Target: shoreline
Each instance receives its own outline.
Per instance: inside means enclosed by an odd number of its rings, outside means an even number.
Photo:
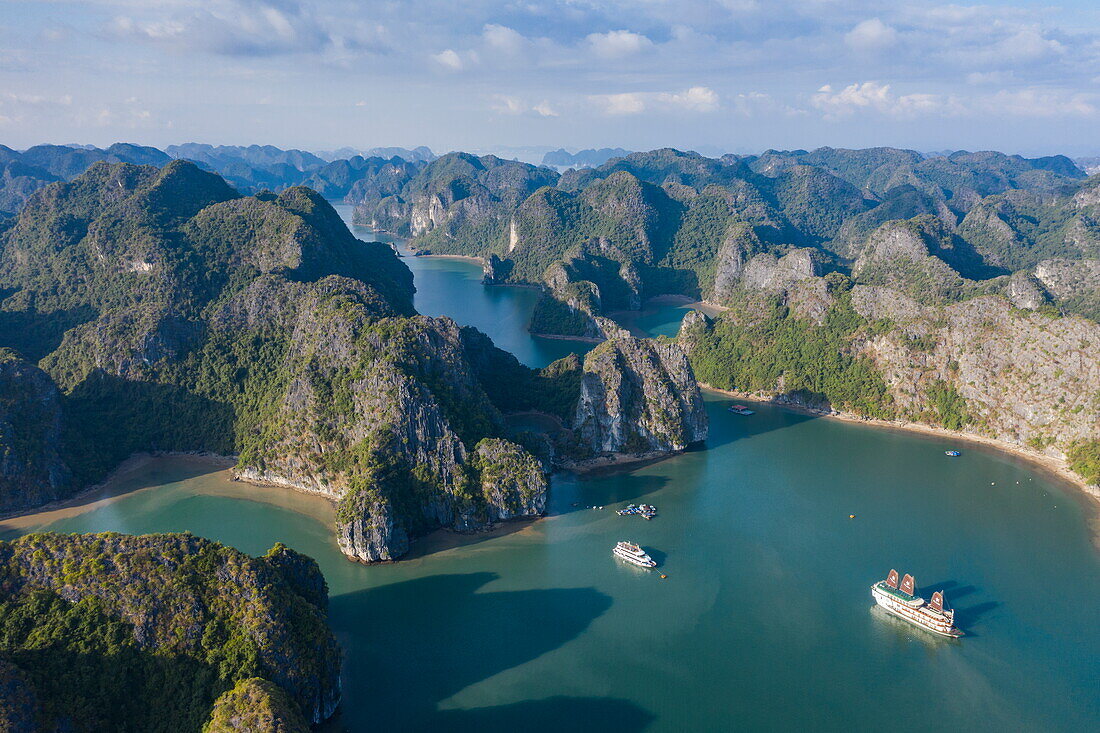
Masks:
[[[444,254],[434,253],[430,251],[419,250],[411,247],[406,243],[404,247],[407,254],[398,252],[404,257],[429,257],[458,260],[477,264],[484,267],[485,261],[482,257],[452,254]]]
[[[674,452],[653,451],[641,454],[608,454],[560,465],[559,470],[570,472],[581,476],[597,472],[625,467],[638,467],[681,455],[683,451]]]
[[[417,251],[413,252],[418,252],[412,256],[417,257],[429,257],[464,261],[480,265],[484,265],[484,261],[481,257],[447,254],[437,254],[431,253],[421,254]]]
[[[761,404],[766,404],[804,414],[901,432],[915,433],[979,445],[994,449],[1013,456],[1053,476],[1061,483],[1073,489],[1072,494],[1081,500],[1094,543],[1100,550],[1100,487],[1088,484],[1077,474],[1070,470],[1065,460],[1038,452],[1030,448],[998,439],[919,423],[894,421],[863,417],[856,414],[837,411],[827,411],[798,404],[778,402],[765,395],[718,388],[705,383],[699,383],[700,388],[714,393]]]
[[[691,308],[712,317],[730,309],[727,307],[701,299],[695,299],[685,295],[677,294],[662,294],[647,299],[643,304],[643,310],[645,305],[676,305]]]
[[[573,336],[527,332],[534,337],[556,340],[573,341],[596,344],[602,343],[607,339],[578,336]]]
[[[130,455],[109,472],[101,482],[87,487],[68,497],[35,507],[0,514],[0,531],[11,521],[14,527],[27,524],[16,520],[44,515],[58,514],[57,518],[79,514],[70,510],[78,509],[92,510],[119,497],[152,488],[148,486],[127,486],[126,481],[127,475],[142,470],[152,461],[159,458],[172,457],[193,459],[198,463],[205,463],[219,471],[231,469],[236,462],[235,458],[218,454],[167,451],[163,452],[141,452]],[[43,522],[53,521],[47,518]]]

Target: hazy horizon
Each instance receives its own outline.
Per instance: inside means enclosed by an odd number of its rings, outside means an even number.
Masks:
[[[24,147],[7,146],[21,152],[37,145],[53,145],[67,147],[105,149],[114,144],[129,144],[152,147],[165,151],[175,146],[194,144],[231,147],[270,146],[285,150],[298,150],[328,159],[336,160],[356,154],[362,154],[375,149],[401,149],[412,151],[419,147],[427,147],[436,158],[451,153],[467,153],[477,155],[494,155],[503,159],[515,160],[540,165],[546,153],[563,149],[572,155],[585,150],[609,149],[623,146],[564,146],[544,145],[522,146],[492,146],[485,148],[458,149],[450,150],[436,149],[429,145],[388,145],[384,144],[367,146],[341,145],[330,148],[308,148],[294,145],[282,146],[258,141],[235,143],[187,141],[156,145],[133,140],[114,140],[100,145],[72,141],[64,142],[45,141]],[[953,147],[940,150],[915,150],[920,154],[930,156],[960,152],[973,152],[992,151],[1029,158],[1063,155],[1073,160],[1091,159],[1099,156],[1092,154],[1075,154],[1058,151],[1037,152],[1002,150],[986,147],[964,148]],[[644,152],[672,147],[683,152],[696,153],[711,158],[718,158],[726,154],[748,156],[764,154],[769,148],[753,150],[727,150],[714,146],[700,146],[693,148],[666,145],[653,148],[630,150],[630,152]],[[788,148],[770,148],[778,151],[812,150],[817,148],[792,147]],[[901,146],[863,146],[868,147],[891,147],[901,149],[914,149]],[[820,147],[842,148],[846,146],[825,146]],[[332,155],[343,151],[347,155]],[[860,149],[857,145],[848,149]],[[7,145],[1,139],[0,145]]]
[[[437,151],[621,147],[640,150],[662,147],[744,153],[773,149],[892,146],[919,150],[992,149],[1010,153],[1085,156],[1100,152],[1093,135],[1100,117],[1100,10],[1086,0],[1068,0],[1057,7],[1030,0],[993,0],[982,4],[820,0],[647,0],[583,0],[447,3],[430,0],[355,3],[348,0],[86,0],[0,0],[0,140],[20,149],[44,142],[106,145],[119,139],[159,147],[193,141],[215,144],[264,144],[308,150],[426,145]]]

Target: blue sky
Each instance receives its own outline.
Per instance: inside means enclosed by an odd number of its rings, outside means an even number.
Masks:
[[[122,140],[158,145],[194,141],[231,144],[265,143],[310,149],[426,144],[435,149],[497,150],[543,146],[652,148],[661,146],[742,152],[794,147],[896,145],[920,149],[993,148],[1020,153],[1100,153],[1100,2],[1072,0],[1055,4],[1015,0],[971,4],[894,0],[469,0],[91,0],[86,2],[0,0],[0,141],[16,148],[47,142],[107,143]]]

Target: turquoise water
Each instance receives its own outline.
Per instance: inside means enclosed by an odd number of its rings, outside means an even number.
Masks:
[[[729,399],[708,395],[712,432],[707,448],[627,472],[591,477],[555,476],[548,518],[467,539],[441,534],[419,542],[410,560],[367,568],[341,558],[329,531],[330,508],[317,498],[229,483],[224,473],[190,458],[159,458],[127,479],[129,488],[150,487],[39,526],[57,530],[146,532],[187,529],[258,554],[279,540],[316,557],[330,582],[332,624],[345,649],[344,706],[330,730],[861,731],[892,725],[974,731],[1094,731],[1100,723],[1098,687],[1100,564],[1080,505],[1054,481],[1006,454],[966,444],[957,460],[942,456],[947,444],[938,439],[809,417],[762,404],[751,418],[728,413]],[[956,642],[933,637],[874,611],[868,587],[893,567],[913,573],[925,595],[941,587],[968,636]],[[494,307],[470,301],[486,290],[523,297],[519,289],[469,287],[452,314],[498,338],[514,320],[477,321]],[[635,539],[661,563],[657,573],[622,565],[609,555],[614,542]],[[616,515],[612,509],[637,500],[656,504],[661,514],[652,522]]]

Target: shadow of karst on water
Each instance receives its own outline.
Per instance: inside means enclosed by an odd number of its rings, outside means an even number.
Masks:
[[[554,588],[499,592],[484,588],[500,577],[493,572],[428,576],[331,598],[330,615],[334,628],[357,628],[357,634],[339,639],[346,649],[344,690],[366,691],[355,699],[345,699],[341,712],[324,730],[579,730],[638,731],[647,726],[654,716],[632,703],[614,699],[558,697],[469,710],[439,710],[439,703],[468,687],[552,651],[574,639],[612,606],[612,598],[592,588]],[[448,599],[445,604],[425,603],[425,599]]]

